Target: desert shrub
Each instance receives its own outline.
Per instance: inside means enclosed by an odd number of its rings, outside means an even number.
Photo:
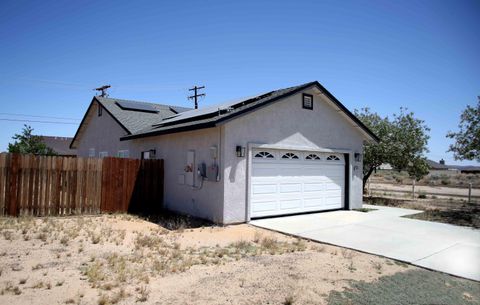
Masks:
[[[404,181],[403,177],[402,177],[398,175],[394,175],[393,177],[397,183],[402,184],[403,184],[403,179]]]

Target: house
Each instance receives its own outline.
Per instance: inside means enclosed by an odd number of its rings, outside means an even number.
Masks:
[[[252,218],[328,210],[361,208],[362,204],[362,154],[364,141],[375,142],[379,139],[357,118],[317,81],[269,92],[251,97],[195,110],[172,106],[99,97],[93,98],[71,144],[78,152],[78,156],[115,156],[135,158],[161,158],[165,160],[164,206],[168,209],[225,224],[247,222]]]
[[[439,162],[432,161],[434,160],[427,159],[426,161],[429,168],[429,175],[455,175],[461,173],[459,172],[461,171],[454,167],[445,164],[445,162],[442,158]]]
[[[55,151],[56,154],[60,156],[71,157],[75,157],[76,155],[76,150],[70,148],[70,144],[73,138],[69,137],[47,136],[43,136],[41,135],[40,137],[43,143],[48,147]]]
[[[463,174],[479,174],[480,172],[480,166],[454,166],[454,168],[455,168]]]

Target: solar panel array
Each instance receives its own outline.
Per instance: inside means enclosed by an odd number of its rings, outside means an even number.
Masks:
[[[217,113],[221,110],[226,110],[237,104],[256,97],[262,94],[251,96],[226,102],[205,107],[205,108],[189,110],[190,111],[185,111],[164,119],[161,124],[156,124],[158,125],[189,119],[200,116],[210,114]]]
[[[143,112],[157,113],[159,112],[153,105],[146,103],[139,102],[125,101],[116,101],[117,105],[124,110],[140,111]]]

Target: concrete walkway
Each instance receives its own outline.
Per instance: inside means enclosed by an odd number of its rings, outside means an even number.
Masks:
[[[314,240],[391,258],[399,260],[423,267],[478,281],[480,281],[480,230],[440,223],[405,218],[401,216],[419,213],[422,211],[367,205],[363,207],[378,209],[370,212],[346,211],[339,211],[273,218],[254,220],[249,224],[264,228]]]

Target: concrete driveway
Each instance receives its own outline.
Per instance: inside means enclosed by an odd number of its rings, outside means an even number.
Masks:
[[[254,220],[249,223],[260,227],[317,241],[379,255],[406,262],[419,266],[474,280],[480,281],[480,230],[440,223],[405,218],[401,216],[419,213],[422,211],[367,205],[363,207],[378,209],[370,212],[346,211],[339,211],[273,218]]]

